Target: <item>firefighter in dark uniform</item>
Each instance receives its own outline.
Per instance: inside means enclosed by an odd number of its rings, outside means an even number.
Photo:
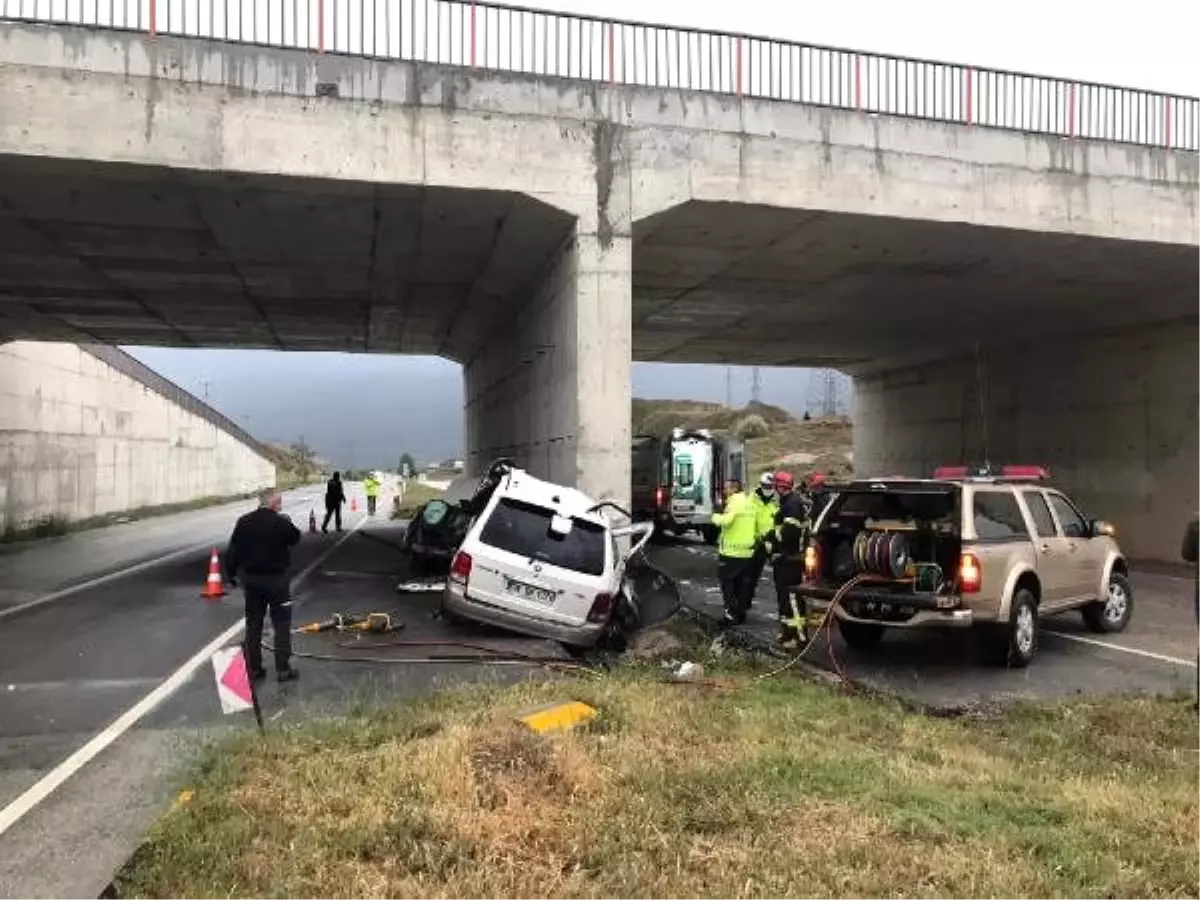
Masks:
[[[809,528],[810,507],[802,493],[796,490],[793,475],[781,471],[775,475],[775,487],[779,497],[779,510],[776,515],[776,525],[771,547],[774,556],[773,570],[780,625],[779,644],[784,649],[797,649],[806,636],[805,600],[795,597],[793,588],[800,583],[803,575],[803,554]]]
[[[266,676],[262,661],[262,643],[264,619],[269,611],[274,633],[274,650],[276,673],[279,681],[292,681],[299,673],[290,665],[291,649],[291,601],[289,587],[290,548],[300,542],[300,531],[287,516],[280,513],[282,498],[279,492],[272,489],[261,494],[259,508],[238,518],[225,555],[227,580],[236,587],[240,573],[245,599],[245,651],[247,667],[252,678],[259,679]]]

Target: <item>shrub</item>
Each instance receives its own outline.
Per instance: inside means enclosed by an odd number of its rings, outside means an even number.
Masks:
[[[742,440],[765,437],[769,432],[769,426],[763,417],[757,414],[750,414],[739,420],[734,427],[734,432],[737,437]]]

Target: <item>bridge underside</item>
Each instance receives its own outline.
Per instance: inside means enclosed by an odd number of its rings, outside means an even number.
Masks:
[[[464,361],[472,357],[490,333],[510,319],[574,224],[569,215],[518,193],[251,175],[12,156],[0,160],[0,334],[116,344],[430,354]]]
[[[972,351],[976,341],[996,347],[1059,337],[1069,344],[1090,333],[1196,317],[1196,248],[941,222],[729,203],[687,202],[634,225],[634,357],[640,361],[834,367],[860,376]]]

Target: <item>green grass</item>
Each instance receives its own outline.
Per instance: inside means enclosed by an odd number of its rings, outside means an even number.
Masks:
[[[989,719],[936,719],[786,675],[757,682],[753,668],[733,668],[700,685],[664,685],[654,670],[622,669],[607,677],[464,689],[338,721],[314,723],[272,733],[264,740],[248,733],[217,747],[194,778],[195,800],[163,817],[116,883],[123,896],[884,896],[1196,896],[1197,887],[1197,718],[1189,699],[1137,697],[1016,706]],[[514,713],[536,703],[571,697],[600,708],[600,719],[573,732],[539,738],[511,724]]]
[[[439,488],[433,488],[416,481],[409,481],[405,487],[403,497],[399,504],[393,507],[391,518],[410,519],[420,507],[430,500],[441,495],[444,491]]]

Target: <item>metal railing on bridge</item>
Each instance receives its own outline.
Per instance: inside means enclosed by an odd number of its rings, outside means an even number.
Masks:
[[[120,29],[354,55],[632,85],[711,92],[1054,135],[1190,150],[1200,149],[1200,99],[1133,88],[814,45],[764,37],[592,17],[465,0],[0,0],[0,19]]]

